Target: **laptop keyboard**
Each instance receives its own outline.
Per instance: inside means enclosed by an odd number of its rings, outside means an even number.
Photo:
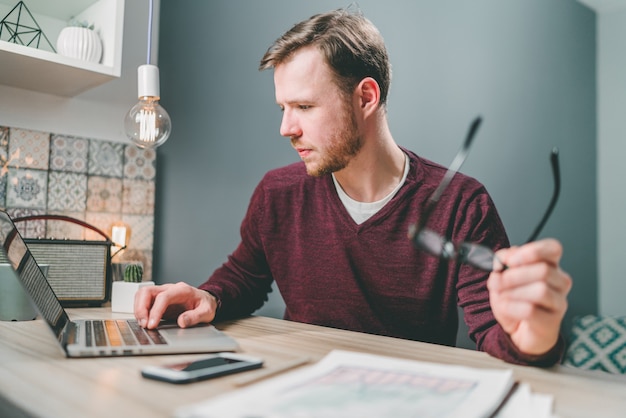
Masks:
[[[116,347],[123,346],[148,345],[160,345],[167,344],[161,334],[156,330],[148,330],[141,327],[136,320],[85,320],[86,332],[87,346],[95,346],[99,347],[106,346]]]

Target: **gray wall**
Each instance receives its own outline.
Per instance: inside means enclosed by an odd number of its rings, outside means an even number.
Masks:
[[[551,147],[560,147],[563,184],[561,199],[542,235],[560,238],[565,248],[563,267],[575,275],[567,322],[576,314],[597,312],[595,88],[595,14],[575,0],[386,1],[360,0],[359,7],[378,26],[386,40],[393,65],[393,80],[389,102],[389,121],[396,141],[424,156],[447,165],[459,147],[470,120],[479,114],[485,119],[463,171],[483,181],[492,195],[514,244],[525,241],[548,202],[553,187],[548,158]],[[294,23],[313,14],[347,5],[340,1],[245,0],[161,0],[159,65],[161,70],[162,103],[173,119],[173,132],[167,143],[158,150],[157,207],[155,231],[155,277],[160,283],[183,280],[196,285],[204,281],[237,245],[239,226],[253,188],[268,169],[296,161],[298,157],[278,132],[281,114],[274,102],[272,72],[257,72],[258,61],[271,42]],[[262,310],[271,315],[282,315],[278,298]]]
[[[605,315],[626,315],[626,308],[624,304],[624,296],[626,292],[626,280],[624,280],[624,254],[626,254],[626,223],[623,216],[626,211],[626,196],[621,193],[624,184],[621,170],[626,152],[626,124],[624,124],[624,109],[626,109],[626,55],[624,51],[626,36],[626,4],[621,4],[619,10],[606,11],[598,15],[598,165],[598,222],[599,304],[599,312]]]

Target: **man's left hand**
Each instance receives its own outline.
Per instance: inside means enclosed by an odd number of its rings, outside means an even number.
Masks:
[[[492,310],[496,319],[520,351],[532,355],[541,355],[553,348],[559,338],[560,326],[567,309],[567,297],[572,285],[572,278],[560,268],[559,264],[562,254],[562,245],[556,239],[546,239],[526,244],[522,246],[503,249],[496,253],[498,260],[508,266],[506,270],[492,272],[487,282]]]

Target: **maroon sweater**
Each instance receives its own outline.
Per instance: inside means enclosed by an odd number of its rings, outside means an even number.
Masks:
[[[337,195],[331,176],[318,178],[307,175],[302,162],[268,172],[253,193],[247,213],[241,225],[241,242],[228,259],[200,288],[214,293],[221,301],[217,319],[241,317],[251,314],[265,302],[274,279],[286,304],[285,319],[338,328],[454,346],[458,325],[457,304],[462,307],[471,338],[476,341],[478,349],[509,362],[525,364],[550,365],[558,361],[563,350],[562,343],[542,358],[526,356],[516,350],[508,336],[496,322],[490,308],[485,272],[434,257],[414,247],[407,237],[408,227],[418,219],[430,195],[440,182],[446,169],[405,150],[410,157],[410,170],[405,183],[394,197],[376,214],[359,226],[354,222]],[[446,235],[456,242],[471,241],[496,249],[509,246],[502,222],[488,193],[480,183],[469,177],[458,173],[442,196],[428,223],[429,228]]]

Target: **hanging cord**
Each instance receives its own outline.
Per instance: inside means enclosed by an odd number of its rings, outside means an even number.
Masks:
[[[147,53],[147,64],[151,64],[151,53],[152,35],[152,31],[153,9],[153,0],[149,0],[149,10],[148,31],[148,41],[147,46],[148,44]]]
[[[127,245],[122,245],[124,246],[119,247],[119,249],[112,254],[111,255],[111,259],[121,252],[127,248]],[[113,245],[117,247],[120,244],[113,243]]]

